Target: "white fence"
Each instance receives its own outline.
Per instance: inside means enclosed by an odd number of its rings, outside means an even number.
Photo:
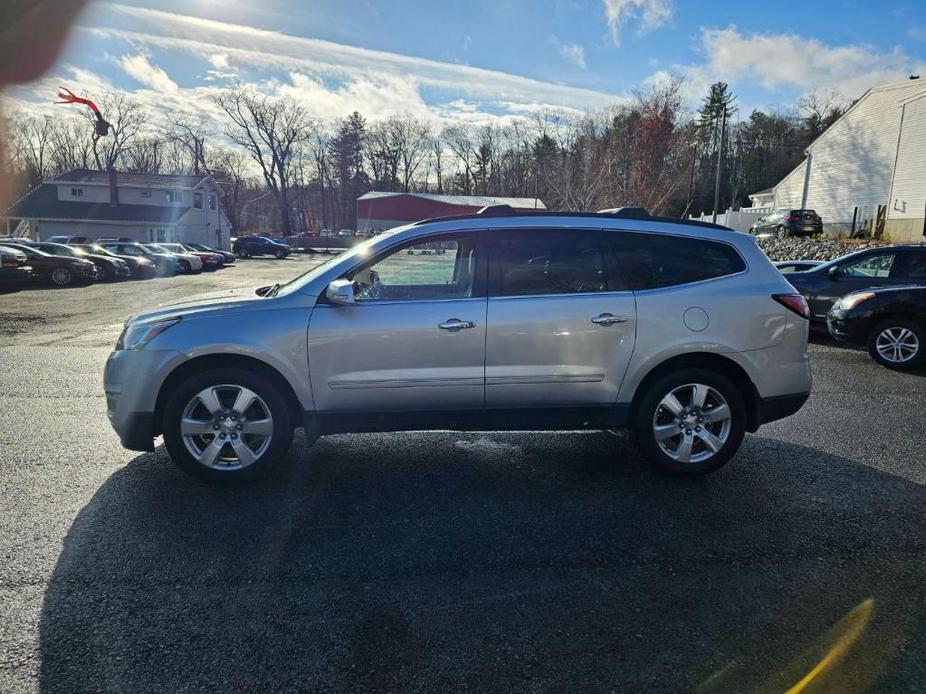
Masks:
[[[726,211],[717,215],[716,223],[743,232],[748,232],[752,224],[757,221],[760,217],[772,211],[772,207],[766,208],[745,208],[738,210],[727,209]],[[691,216],[690,219],[698,221],[713,222],[713,214],[703,214],[700,216]]]

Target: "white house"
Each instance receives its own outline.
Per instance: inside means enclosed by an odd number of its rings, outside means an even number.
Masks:
[[[57,235],[82,235],[93,239],[104,237],[124,237],[143,242],[175,241],[200,243],[219,248],[229,248],[230,223],[221,209],[218,187],[210,178],[201,176],[137,174],[76,169],[37,186],[3,214],[8,219],[20,220],[14,233],[40,240]]]
[[[923,239],[926,216],[926,81],[911,80],[870,89],[805,150],[805,160],[775,186],[772,208],[812,208],[820,214],[828,234],[849,233],[855,216],[857,228],[866,222],[877,223],[878,210],[882,211],[885,232],[893,241],[915,241]]]

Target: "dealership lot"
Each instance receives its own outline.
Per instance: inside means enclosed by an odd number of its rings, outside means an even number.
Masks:
[[[256,488],[214,489],[194,483],[173,466],[160,446],[153,455],[124,451],[107,423],[101,381],[103,363],[126,318],[132,311],[206,292],[283,281],[325,258],[298,255],[284,260],[249,260],[211,274],[71,289],[27,289],[0,298],[0,689],[59,691],[170,691],[190,689],[631,690],[783,691],[803,678],[834,648],[852,643],[850,653],[817,676],[834,691],[852,691],[861,683],[883,691],[916,689],[926,682],[926,426],[926,377],[885,371],[863,353],[816,340],[813,346],[814,394],[800,414],[750,435],[732,465],[697,481],[657,474],[622,437],[598,433],[549,434],[437,433],[326,437],[309,449],[299,436],[281,477]]]

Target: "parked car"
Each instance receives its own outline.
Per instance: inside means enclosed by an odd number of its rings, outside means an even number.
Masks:
[[[520,215],[506,206],[471,215],[418,223],[370,240],[287,283],[159,307],[130,318],[107,363],[104,380],[110,421],[127,448],[153,451],[153,437],[163,433],[169,455],[187,473],[212,481],[235,481],[265,474],[285,455],[298,425],[310,436],[340,432],[440,429],[489,430],[631,428],[645,458],[674,473],[706,473],[726,463],[738,449],[746,431],[797,412],[809,396],[811,380],[807,351],[807,305],[750,238],[722,227],[639,215],[560,213]],[[448,250],[444,255],[407,255],[407,250],[438,245]]]
[[[42,240],[45,242],[63,244],[69,244],[88,243],[92,240],[88,237],[79,235],[56,235]]]
[[[188,255],[192,255],[197,257],[201,260],[203,270],[213,270],[221,267],[223,263],[221,255],[211,252],[205,252],[190,248],[186,244],[178,243],[163,243],[157,245],[169,251],[183,256]]]
[[[85,259],[93,262],[97,270],[96,281],[107,281],[127,279],[132,275],[129,265],[124,261],[118,258],[90,252],[76,246],[47,242],[32,242],[31,246],[52,255]]]
[[[120,256],[130,256],[147,259],[154,264],[158,276],[172,276],[177,273],[178,259],[172,254],[157,252],[137,242],[112,240],[101,240],[96,244]]]
[[[53,255],[32,246],[24,244],[3,244],[22,252],[27,256],[27,260],[32,269],[33,277],[42,282],[48,282],[58,286],[67,286],[72,284],[93,282],[97,276],[97,269],[93,262],[78,257]]]
[[[203,261],[199,256],[182,250],[171,250],[166,244],[154,243],[143,244],[154,252],[166,254],[173,256],[176,260],[177,264],[177,272],[185,274],[197,274],[203,271]]]
[[[211,252],[220,255],[223,260],[223,264],[234,264],[237,258],[235,254],[228,251],[213,248],[197,243],[188,243],[183,244],[187,247],[195,251],[204,252]]]
[[[128,266],[130,273],[130,278],[135,279],[149,279],[157,276],[157,269],[154,263],[146,257],[142,256],[126,255],[119,255],[97,244],[71,243],[67,245],[73,246],[88,253],[100,256],[121,260]]]
[[[0,245],[0,288],[6,288],[20,286],[29,282],[32,277],[32,267],[28,265],[26,254],[22,251],[17,249]]]
[[[926,245],[916,244],[877,247],[850,254],[803,272],[789,274],[787,279],[804,297],[810,306],[813,325],[825,330],[826,315],[836,300],[854,291],[883,286],[900,286],[912,284],[926,285]]]
[[[342,238],[351,238],[353,235],[353,231],[350,229],[342,229],[338,231],[337,237]]]
[[[292,251],[292,247],[285,243],[261,236],[243,236],[235,239],[232,250],[239,258],[248,258],[252,256],[267,255],[271,255],[279,259],[287,257]]]
[[[848,294],[835,303],[827,316],[827,324],[830,334],[838,340],[853,344],[866,346],[871,357],[880,364],[891,369],[913,369],[926,365],[926,286],[908,286],[871,289]]]
[[[795,272],[803,272],[810,270],[823,264],[823,261],[803,260],[797,260],[793,261],[782,261],[774,263],[776,267],[783,274],[789,274]]]
[[[779,209],[760,218],[751,226],[750,231],[753,235],[766,234],[773,234],[781,236],[807,236],[823,233],[823,223],[819,215],[813,209]]]

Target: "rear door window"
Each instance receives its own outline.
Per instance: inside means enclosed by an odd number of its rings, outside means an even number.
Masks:
[[[918,281],[922,281],[926,280],[926,251],[909,251],[899,256],[895,264],[891,277],[898,279],[906,279]]]
[[[731,245],[722,242],[673,235],[630,232],[613,232],[608,234],[610,251],[616,259],[617,264],[631,289],[641,290],[662,288],[713,279],[736,274],[746,269],[745,261]]]
[[[516,296],[589,293],[609,291],[602,242],[603,232],[591,230],[538,230],[497,231],[492,252],[492,294],[496,296]]]

